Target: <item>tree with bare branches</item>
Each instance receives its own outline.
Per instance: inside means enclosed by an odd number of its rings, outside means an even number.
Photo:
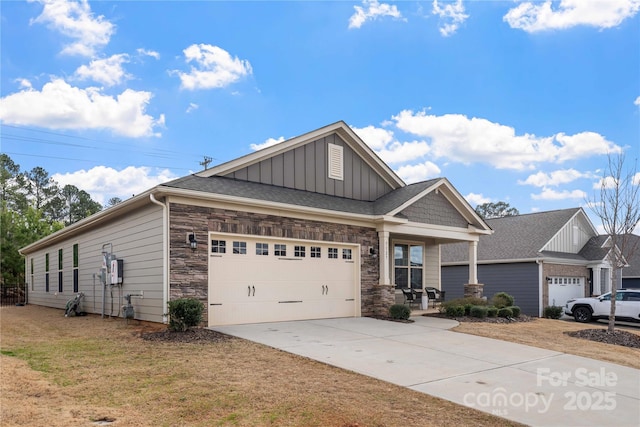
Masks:
[[[629,237],[640,224],[640,175],[637,171],[637,159],[631,168],[625,168],[625,158],[624,154],[610,155],[608,157],[608,165],[600,181],[598,190],[592,199],[588,200],[589,207],[601,221],[603,229],[609,238],[610,248],[608,259],[612,268],[611,305],[608,326],[608,332],[613,332],[615,328],[616,292],[617,276],[626,265],[626,259],[631,258],[638,248],[638,239],[633,239]]]

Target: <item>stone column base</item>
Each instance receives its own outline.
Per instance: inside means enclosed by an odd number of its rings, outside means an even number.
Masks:
[[[483,290],[484,284],[464,284],[464,298],[468,297],[483,298]]]

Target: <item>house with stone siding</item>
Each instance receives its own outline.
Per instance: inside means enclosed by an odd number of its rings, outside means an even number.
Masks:
[[[571,298],[602,294],[611,291],[613,273],[608,257],[611,247],[608,236],[600,236],[582,208],[572,208],[491,219],[485,221],[495,233],[480,237],[477,256],[478,282],[482,285],[484,296],[490,297],[498,292],[506,292],[514,296],[516,304],[521,307],[523,313],[539,317],[546,305],[563,305]],[[449,299],[463,296],[460,288],[466,281],[469,259],[464,245],[455,244],[442,246],[442,287]],[[617,274],[617,289],[621,286],[621,275]]]
[[[465,246],[470,257],[464,284],[477,285],[476,257],[479,239],[492,231],[445,177],[406,185],[344,122],[340,121],[209,169],[153,187],[147,191],[74,224],[20,250],[25,257],[28,303],[61,308],[78,292],[84,293],[82,310],[107,316],[127,317],[156,322],[166,322],[167,302],[180,297],[195,297],[205,305],[208,326],[385,314],[403,288],[441,287],[441,247],[457,242]]]

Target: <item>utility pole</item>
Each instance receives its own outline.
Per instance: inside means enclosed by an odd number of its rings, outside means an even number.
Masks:
[[[213,159],[212,158],[208,156],[204,156],[204,158],[202,162],[199,162],[200,165],[204,167],[204,171],[205,170],[207,169],[209,164],[211,163]]]

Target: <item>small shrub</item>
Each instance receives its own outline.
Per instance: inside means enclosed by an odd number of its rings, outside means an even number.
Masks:
[[[471,308],[475,305],[468,303],[463,305],[465,306],[464,307],[465,315],[470,315]]]
[[[494,295],[492,299],[492,305],[500,309],[500,308],[509,307],[514,305],[514,298],[510,295],[505,292],[499,292]]]
[[[394,319],[407,320],[409,319],[411,313],[411,309],[407,306],[402,304],[393,304],[389,309],[390,317]]]
[[[509,317],[513,317],[513,312],[510,308],[504,307],[498,309],[498,314],[497,312],[498,317],[508,318]]]
[[[521,313],[521,308],[518,306],[511,306],[507,308],[509,308],[511,309],[513,313],[513,317],[519,317]]]
[[[446,307],[445,315],[449,317],[461,317],[465,315],[465,307],[462,305],[450,305]]]
[[[546,306],[543,310],[543,317],[546,318],[555,319],[559,319],[562,315],[563,311],[563,307],[559,306]]]
[[[481,306],[482,305],[487,305],[487,301],[483,298],[469,297],[460,298],[444,302],[440,306],[440,312],[446,314],[447,310],[447,307],[452,306],[463,306],[468,315],[468,313],[466,306],[469,305],[469,309],[475,305]]]
[[[491,306],[487,308],[487,316],[490,317],[497,317],[498,312],[498,308],[494,307],[495,306]]]
[[[170,318],[168,328],[173,331],[185,331],[189,328],[199,325],[202,319],[202,314],[205,306],[198,300],[194,298],[180,298],[168,302],[168,309]]]
[[[470,314],[472,317],[481,318],[481,319],[487,317],[488,309],[488,307],[484,306],[472,306],[470,310]]]

